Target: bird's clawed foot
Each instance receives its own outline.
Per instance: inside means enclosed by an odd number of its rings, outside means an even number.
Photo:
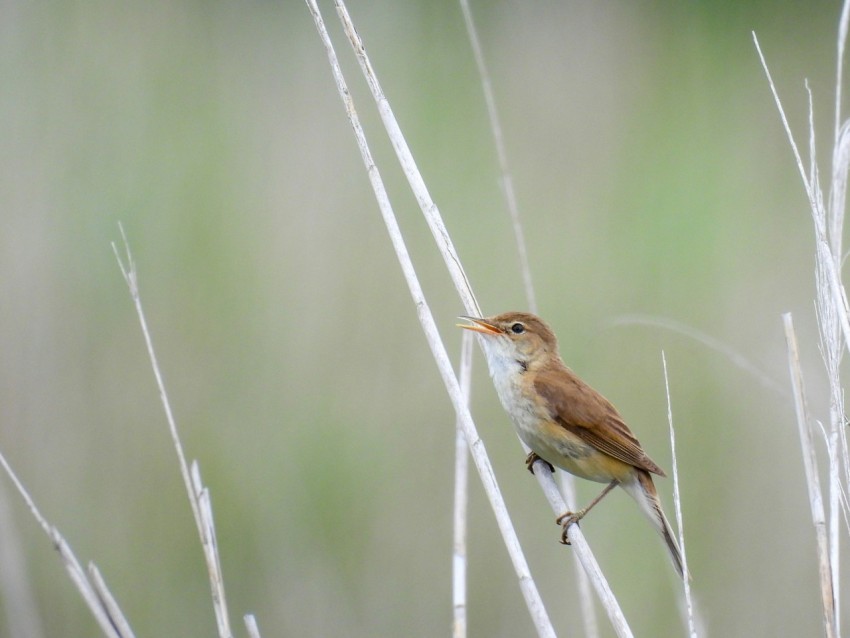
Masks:
[[[549,468],[550,472],[554,473],[555,470],[552,464],[547,461],[538,455],[534,452],[530,452],[526,458],[525,463],[529,472],[534,474],[533,466],[535,462],[539,460],[544,462]]]
[[[571,545],[568,534],[568,529],[571,524],[578,523],[583,517],[586,511],[582,511],[575,513],[567,511],[556,519],[556,523],[562,526],[561,544],[567,545]]]

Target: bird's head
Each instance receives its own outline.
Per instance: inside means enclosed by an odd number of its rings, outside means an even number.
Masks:
[[[506,312],[492,317],[480,318],[465,316],[459,317],[469,322],[458,326],[484,335],[485,350],[489,359],[514,360],[525,369],[540,367],[553,357],[557,357],[557,340],[553,332],[543,320],[533,314],[520,312]]]

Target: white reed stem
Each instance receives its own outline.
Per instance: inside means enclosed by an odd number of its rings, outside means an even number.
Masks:
[[[843,69],[844,55],[848,31],[848,24],[850,24],[850,1],[845,0],[842,7],[842,11],[839,23],[839,29],[837,43],[836,91],[835,100],[835,118],[834,139],[838,139],[840,135],[841,123],[841,105],[843,78]]]
[[[25,502],[31,513],[47,535],[58,552],[71,579],[81,594],[104,634],[110,638],[133,638],[134,635],[125,617],[106,588],[105,584],[97,573],[97,583],[92,583],[68,544],[56,527],[50,525],[38,509],[32,498],[14,472],[4,456],[0,452],[0,464]]]
[[[453,638],[464,638],[467,634],[467,590],[466,585],[467,561],[468,466],[469,451],[462,426],[458,417],[456,424],[454,505],[453,512],[453,559],[452,564]],[[471,382],[473,334],[465,330],[462,336],[459,382],[464,399],[469,406]]]
[[[681,550],[683,574],[683,584],[685,595],[689,636],[693,638],[697,638],[697,633],[694,612],[694,605],[691,592],[689,573],[687,565],[687,560],[679,484],[678,467],[675,444],[675,434],[673,422],[672,406],[666,357],[662,349],[662,358],[667,404],[667,414],[669,427],[672,463],[674,504],[678,531],[679,543]]]
[[[776,88],[762,52],[755,32],[752,33],[754,42],[790,144],[806,191],[816,228],[816,254],[824,269],[824,276],[833,297],[837,300],[836,309],[838,313],[838,320],[844,335],[845,342],[850,343],[850,313],[846,296],[840,281],[840,275],[834,262],[831,257],[823,207],[823,199],[816,180],[816,172],[812,170],[812,176],[807,175],[800,154],[789,125]],[[810,139],[814,140],[814,129],[810,126]],[[814,154],[811,159],[813,168],[815,159]]]
[[[335,0],[337,11],[365,78],[375,100],[380,115],[403,171],[422,211],[440,252],[448,266],[449,273],[468,314],[481,317],[481,312],[450,236],[435,204],[430,196],[427,187],[393,113],[389,103],[381,88],[364,46],[352,22],[345,5],[341,0]]]
[[[123,227],[119,224],[125,251],[126,264],[122,258],[115,243],[111,244],[134,304],[141,328],[173,443],[177,453],[180,469],[201,541],[210,581],[213,604],[220,638],[232,638],[224,590],[224,586],[208,492],[201,482],[197,462],[193,463],[191,473],[187,463],[153,345],[140,298],[136,268]]]
[[[538,635],[555,637],[555,633],[538,591],[530,573],[484,446],[478,434],[462,392],[416,274],[378,170],[373,159],[324,22],[315,0],[306,0],[327,53],[335,81],[357,141],[380,210],[416,308],[418,317],[448,393],[459,419],[471,452],[518,578],[519,584]],[[467,283],[464,303],[470,312],[477,312],[477,305]],[[465,282],[465,277],[459,269],[458,259],[458,271]]]
[[[461,7],[468,35],[481,82],[491,130],[495,144],[500,170],[502,190],[510,216],[519,259],[528,310],[532,313],[539,314],[528,255],[527,246],[521,221],[501,125],[491,81],[473,17],[468,0],[460,0]],[[587,575],[576,560],[574,570],[585,629],[585,638],[597,638],[599,634],[595,613],[594,604]],[[575,506],[575,478],[570,474],[564,471],[560,475],[561,488],[571,508]]]
[[[755,35],[754,40],[801,174],[809,201],[815,230],[816,284],[816,303],[821,352],[826,369],[830,392],[830,425],[824,434],[828,453],[829,503],[828,515],[823,513],[822,494],[819,483],[810,482],[817,477],[816,471],[808,484],[819,547],[819,565],[826,631],[830,638],[840,636],[840,523],[842,512],[841,464],[850,467],[850,452],[846,449],[844,393],[840,380],[841,359],[850,341],[850,308],[841,275],[843,226],[848,168],[850,164],[850,146],[847,123],[841,124],[841,92],[843,61],[848,25],[848,7],[845,1],[839,26],[838,43],[838,74],[836,82],[836,106],[830,191],[827,203],[820,186],[816,157],[813,97],[807,81],[805,87],[808,95],[810,168],[806,174],[775,87]],[[804,458],[813,463],[815,458],[811,442],[803,440]],[[786,315],[786,333],[792,336],[790,315]],[[802,417],[799,412],[802,405],[798,400],[798,423]],[[823,579],[829,576],[828,588]],[[792,380],[795,374],[792,361]],[[811,472],[807,465],[807,478]],[[821,519],[825,530],[821,530]]]
[[[587,542],[579,525],[575,523],[568,527],[568,533],[571,546],[594,588],[602,606],[606,613],[617,635],[621,638],[632,637],[633,634],[606,579]],[[554,513],[560,515],[567,511],[571,511],[553,478],[549,467],[543,462],[537,461],[533,467],[535,476]]]
[[[468,314],[482,316],[460,261],[437,208],[430,196],[386,97],[383,92],[360,39],[342,0],[335,0],[338,13],[371,92],[398,159],[430,228],[459,295]],[[570,539],[574,535],[580,540],[573,543],[573,548],[589,575],[598,595],[605,605],[609,617],[619,636],[630,636],[631,632],[625,618],[583,536],[577,525],[573,525],[570,530]],[[559,515],[566,511],[564,500],[549,472],[536,472],[537,480],[543,488],[553,510]],[[351,102],[350,95],[346,94],[342,97],[347,106]],[[469,443],[475,460],[476,443]],[[367,165],[368,172],[372,177],[371,160]],[[455,382],[453,371],[448,366],[447,370]],[[315,6],[314,0],[307,0],[311,7]],[[542,465],[537,463],[535,470]],[[479,474],[483,471],[479,465]]]
[[[795,410],[801,447],[803,454],[803,461],[812,519],[815,530],[824,625],[827,638],[834,638],[837,634],[835,611],[835,601],[832,583],[826,520],[816,454],[810,428],[804,383],[800,366],[798,346],[791,313],[782,314],[787,346],[790,376],[793,390]]]
[[[596,615],[596,610],[590,581],[580,561],[576,560],[573,564],[573,571],[575,576],[584,629],[584,635],[588,638],[599,638],[600,631]],[[570,473],[563,471],[558,473],[559,477],[559,486],[565,502],[567,511],[578,511],[578,502],[575,484],[575,478]],[[542,463],[536,463],[534,467],[536,473],[538,467],[542,466]],[[572,538],[572,530],[569,537]]]
[[[243,618],[249,638],[261,638],[261,634],[260,634],[256,619],[253,615],[247,613]]]
[[[120,609],[116,600],[109,590],[100,572],[94,563],[90,562],[88,565],[88,572],[91,582],[101,604],[106,611],[114,627],[120,636],[133,636],[132,630]]]
[[[509,167],[502,129],[491,82],[469,4],[467,0],[460,0],[465,23],[482,85],[483,92],[500,168],[502,190],[506,201],[512,224],[529,311],[538,315],[536,299],[528,256],[528,253],[514,188],[512,175]]]
[[[850,122],[842,122],[841,112],[844,59],[850,16],[850,0],[845,0],[840,17],[837,44],[836,90],[835,101],[835,127],[833,141],[832,181],[829,196],[829,223],[833,262],[840,285],[833,292],[833,300],[840,317],[847,316],[848,302],[843,284],[840,280],[843,250],[842,246],[848,173],[850,169]],[[842,509],[841,463],[845,469],[845,488],[850,488],[850,450],[847,445],[846,428],[843,400],[843,389],[839,383],[840,363],[845,348],[850,347],[850,339],[845,332],[843,343],[834,343],[836,363],[833,391],[836,410],[831,425],[830,471],[831,549],[832,582],[834,600],[841,601],[840,555],[839,548],[840,539],[839,532],[841,514],[846,514],[846,506]],[[840,634],[841,620],[841,605],[835,602],[835,630]]]

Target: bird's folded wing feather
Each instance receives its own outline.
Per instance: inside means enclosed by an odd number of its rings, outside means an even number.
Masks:
[[[648,457],[633,434],[610,402],[576,376],[564,369],[557,369],[540,371],[534,379],[535,390],[548,401],[552,419],[563,427],[597,449],[621,461],[661,476],[665,476],[663,470]]]

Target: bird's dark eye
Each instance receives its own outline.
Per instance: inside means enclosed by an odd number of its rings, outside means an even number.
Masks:
[[[525,326],[521,323],[517,322],[517,323],[512,324],[510,328],[513,333],[516,334],[522,334],[525,330]]]

